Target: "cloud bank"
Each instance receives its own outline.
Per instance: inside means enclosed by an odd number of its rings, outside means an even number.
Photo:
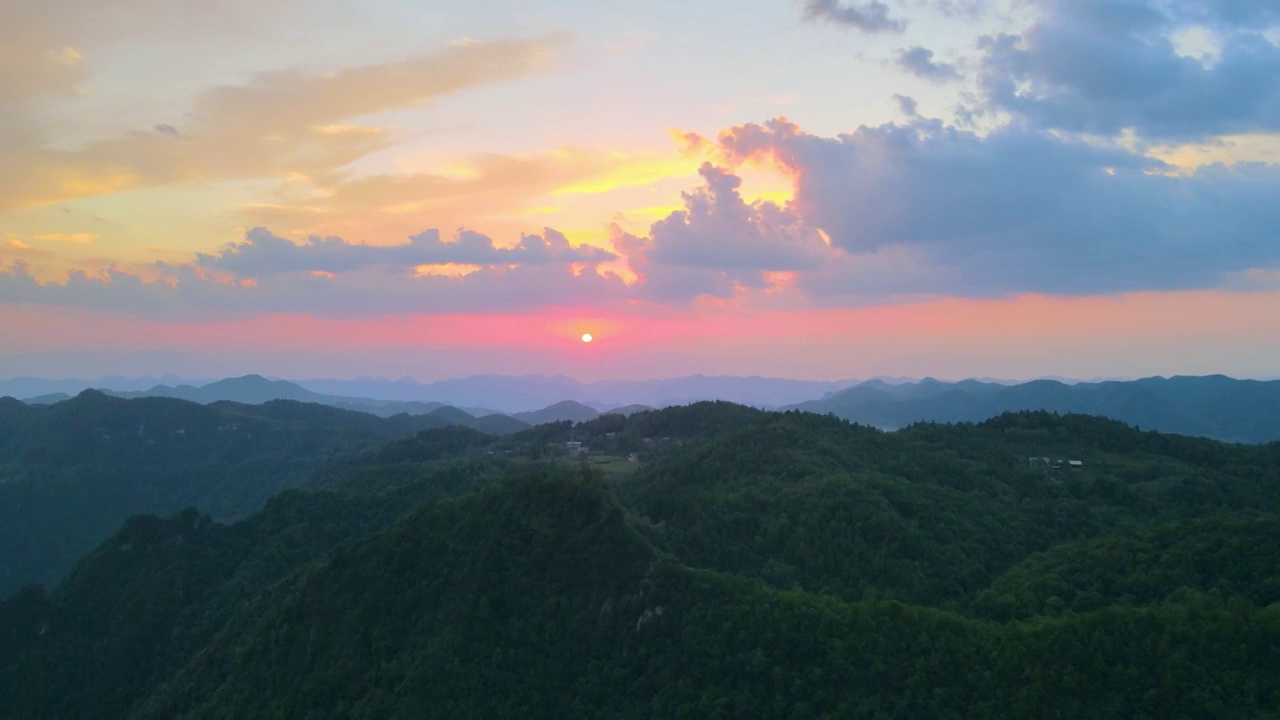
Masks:
[[[764,125],[751,124],[729,129],[719,139],[724,150],[737,161],[766,158],[779,164],[795,178],[794,209],[805,222],[826,232],[845,257],[812,277],[814,292],[859,295],[858,271],[861,261],[878,262],[888,253],[913,258],[913,267],[874,279],[873,293],[932,293],[987,297],[1019,292],[1074,294],[1216,287],[1231,273],[1280,264],[1280,206],[1268,199],[1280,194],[1280,166],[1260,164],[1210,165],[1188,176],[1169,173],[1163,163],[1144,156],[1013,126],[982,136],[926,120],[859,130],[833,138],[813,136],[780,118]]]
[[[232,273],[239,278],[256,278],[293,272],[345,273],[374,267],[411,268],[423,265],[459,264],[480,266],[565,264],[580,263],[594,266],[618,258],[615,254],[601,248],[584,245],[572,246],[562,233],[548,227],[541,235],[523,235],[517,245],[509,248],[496,246],[491,238],[472,231],[460,230],[453,241],[443,241],[437,229],[430,229],[410,237],[407,243],[384,246],[355,244],[336,237],[311,237],[301,245],[275,235],[265,228],[250,229],[243,242],[229,244],[216,254],[196,254],[196,264],[204,268]]]
[[[503,82],[543,71],[565,38],[550,37],[466,44],[394,62],[318,74],[289,69],[263,73],[244,84],[218,86],[200,94],[182,122],[158,122],[153,131],[91,141],[75,149],[55,147],[44,139],[34,118],[0,119],[0,211],[128,190],[191,181],[305,176],[332,183],[338,171],[361,157],[387,146],[390,140],[382,130],[352,123],[353,119],[379,112],[418,106],[472,87]],[[11,49],[0,49],[0,102],[6,92],[34,93],[56,90],[75,81],[75,61],[64,67],[46,58],[40,67],[52,68],[19,84],[8,76],[28,77],[29,67],[7,62]]]
[[[702,297],[725,299],[774,291],[781,278],[810,305],[865,305],[923,296],[997,297],[1028,292],[1070,296],[1148,291],[1241,287],[1241,278],[1264,276],[1280,267],[1280,166],[1263,164],[1209,165],[1185,175],[1141,154],[1014,125],[982,136],[924,118],[827,137],[807,133],[795,123],[781,119],[729,128],[714,141],[727,165],[703,164],[701,186],[683,194],[684,207],[653,223],[643,237],[612,228],[612,250],[572,243],[550,228],[503,247],[481,234],[464,230],[448,241],[432,229],[390,246],[361,245],[333,237],[313,237],[299,244],[257,227],[243,239],[180,266],[160,266],[161,277],[148,283],[127,270],[72,274],[65,283],[38,283],[20,263],[0,275],[0,299],[116,309],[132,312],[309,312],[324,315],[513,310],[547,306],[619,306],[636,301],[682,308]],[[794,180],[794,199],[784,204],[743,199],[734,166],[747,162],[772,164]],[[422,266],[467,265],[470,272],[455,277],[421,272]],[[601,267],[623,260],[637,276],[632,283]]]
[[[920,45],[899,51],[895,62],[910,73],[940,83],[960,79],[959,65],[974,71],[973,115],[988,120],[981,132],[921,116],[914,99],[896,96],[908,120],[831,135],[814,134],[784,118],[732,126],[713,138],[681,134],[688,150],[715,159],[699,168],[700,184],[681,194],[681,205],[644,229],[608,227],[610,247],[574,244],[552,227],[501,242],[465,228],[448,237],[429,229],[396,243],[373,245],[321,234],[298,242],[271,231],[270,217],[240,240],[176,264],[75,272],[58,282],[39,281],[12,243],[0,259],[0,302],[92,307],[155,317],[297,312],[346,317],[404,313],[497,312],[544,307],[625,308],[640,304],[679,308],[706,301],[854,307],[928,296],[987,298],[1029,293],[1064,296],[1209,289],[1244,291],[1274,282],[1280,263],[1280,165],[1257,162],[1176,168],[1148,153],[1152,143],[1213,142],[1231,133],[1280,133],[1280,5],[1233,0],[1026,0],[1036,20],[1020,32],[984,37],[974,58],[948,65]],[[199,122],[158,126],[144,137],[93,143],[79,151],[38,149],[46,172],[0,179],[0,199],[58,193],[56,184],[89,169],[104,183],[156,183],[198,172],[217,177],[304,171],[316,178],[331,174],[327,210],[361,209],[377,201],[427,212],[441,195],[494,193],[592,175],[612,162],[589,154],[558,158],[489,159],[474,180],[432,176],[339,178],[331,171],[383,142],[378,131],[343,124],[347,118],[534,71],[554,42],[516,41],[458,48],[398,63],[316,76],[287,71],[206,93],[197,104]],[[884,3],[809,0],[806,16],[876,32],[899,32],[907,26]],[[740,167],[770,167],[790,178],[794,193],[786,203],[744,198]],[[231,161],[221,151],[234,142],[263,150]],[[124,156],[148,158],[142,172],[126,171]],[[72,77],[59,74],[39,81],[56,91]],[[286,226],[304,208],[286,207],[279,224]]]

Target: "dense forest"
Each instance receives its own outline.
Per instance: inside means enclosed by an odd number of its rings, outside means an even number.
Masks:
[[[805,412],[767,413],[721,402],[542,425],[500,438],[457,426],[380,439],[349,429],[350,442],[301,467],[273,454],[281,474],[262,473],[234,506],[245,507],[274,492],[263,508],[229,524],[209,519],[204,480],[187,494],[194,510],[132,517],[76,565],[59,585],[23,587],[0,604],[0,685],[8,716],[26,718],[820,718],[1270,718],[1280,714],[1275,668],[1280,667],[1280,444],[1245,446],[1143,431],[1097,417],[1020,411],[975,424],[917,424],[891,433]],[[570,441],[590,449],[570,457]],[[165,482],[184,487],[173,468]]]
[[[385,418],[314,404],[280,400],[257,405],[222,402],[206,406],[187,401],[163,398],[118,399],[96,391],[86,391],[75,398],[50,406],[28,405],[9,398],[0,398],[0,595],[6,595],[29,583],[55,585],[79,558],[115,531],[128,516],[144,513],[170,514],[192,505],[220,521],[238,518],[260,509],[269,496],[305,484],[309,473],[331,458],[448,423],[430,415]]]

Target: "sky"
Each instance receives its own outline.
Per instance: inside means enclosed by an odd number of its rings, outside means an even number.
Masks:
[[[0,376],[85,377],[174,373],[203,378],[257,372],[282,377],[412,376],[424,380],[483,373],[563,373],[583,380],[722,374],[837,379],[889,376],[1082,378],[1221,373],[1242,377],[1280,377],[1280,5],[1272,0],[826,0],[445,3],[419,0],[209,0],[196,4],[140,0],[6,0],[0,7]]]

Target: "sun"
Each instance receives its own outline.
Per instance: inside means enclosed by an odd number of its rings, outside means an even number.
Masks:
[[[581,341],[584,343],[591,343],[594,339],[592,333],[583,333],[581,336]]]

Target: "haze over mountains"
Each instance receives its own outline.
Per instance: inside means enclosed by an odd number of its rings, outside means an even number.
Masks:
[[[1046,379],[1008,386],[970,380],[952,384],[929,379],[915,383],[892,385],[874,380],[818,400],[793,405],[795,409],[836,416],[890,430],[921,421],[948,422],[978,422],[1005,412],[1036,410],[1104,416],[1142,428],[1244,443],[1268,442],[1280,438],[1280,381],[1238,380],[1219,375],[1200,377],[1147,378],[1133,381],[1067,384]]]
[[[113,391],[126,397],[131,393],[179,398],[208,403],[218,399],[242,402],[262,402],[268,399],[289,399],[338,405],[352,402],[376,406],[375,401],[416,402],[506,413],[531,412],[568,399],[604,410],[629,405],[661,407],[705,400],[725,400],[758,407],[775,407],[809,400],[854,385],[857,381],[810,381],[776,378],[697,375],[677,378],[646,380],[611,380],[585,383],[560,375],[527,374],[518,376],[480,375],[423,383],[408,377],[392,380],[378,378],[334,379],[301,379],[278,385],[256,374],[214,382],[187,380],[171,375],[131,379],[114,376],[90,380],[52,380],[23,377],[0,381],[0,394],[23,399],[58,399],[57,394],[70,396],[89,388]]]
[[[170,397],[206,404],[222,401],[257,404],[279,399],[316,403],[382,416],[432,414],[450,424],[465,425],[502,435],[531,425],[560,421],[585,422],[607,411],[623,414],[704,400],[721,400],[768,409],[798,409],[837,417],[890,430],[918,422],[977,422],[1008,411],[1036,410],[1100,415],[1148,429],[1249,443],[1280,439],[1280,381],[1239,380],[1222,376],[1151,378],[1129,381],[1077,382],[1044,379],[1016,384],[974,379],[959,381],[876,379],[865,381],[822,382],[753,377],[695,376],[658,380],[581,383],[567,377],[538,375],[509,376],[481,375],[423,384],[406,377],[395,381],[376,379],[283,381],[250,375],[198,385],[180,382],[135,389],[142,381],[103,377],[104,392],[121,397]],[[46,404],[66,400],[84,381],[53,381],[19,378],[0,382],[0,395],[12,395],[29,403]]]

